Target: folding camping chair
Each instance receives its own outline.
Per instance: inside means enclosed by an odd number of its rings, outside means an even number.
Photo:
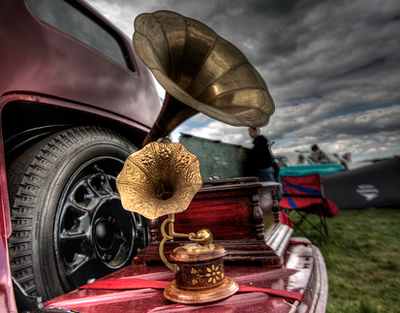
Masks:
[[[323,235],[328,235],[328,229],[326,221],[326,217],[332,217],[338,214],[339,210],[337,206],[326,198],[324,193],[323,184],[319,174],[312,174],[308,175],[295,177],[291,176],[281,176],[280,179],[283,191],[282,197],[279,203],[280,207],[287,210],[289,212],[295,212],[300,215],[300,220],[293,222],[294,232],[298,229],[309,239],[314,243],[318,245],[305,231],[301,226],[306,222],[312,226],[319,234],[319,245],[321,244]],[[309,219],[310,213],[319,216],[319,223],[313,222]]]

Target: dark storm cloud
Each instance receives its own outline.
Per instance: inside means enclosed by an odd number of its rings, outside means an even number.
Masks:
[[[275,140],[274,150],[278,152],[283,150],[308,149],[311,143],[318,142],[328,151],[341,153],[351,151],[354,159],[385,157],[400,153],[400,125],[398,121],[400,102],[400,35],[400,0],[384,0],[368,1],[364,0],[296,1],[264,0],[175,0],[117,1],[89,0],[91,4],[100,10],[130,36],[133,32],[133,18],[140,13],[168,9],[199,20],[211,27],[220,35],[241,49],[265,79],[276,104],[276,109],[268,126],[262,129],[262,133]],[[180,127],[177,131],[188,132],[203,137],[251,146],[246,128],[231,127],[200,115]]]

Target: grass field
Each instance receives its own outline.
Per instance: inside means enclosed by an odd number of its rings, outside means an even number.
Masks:
[[[329,277],[329,299],[327,313],[391,313],[400,312],[400,209],[367,209],[355,211],[341,211],[336,217],[327,219],[328,224],[329,236],[324,238],[323,244],[320,248],[325,260]],[[295,236],[303,236],[300,231],[296,231]],[[317,240],[318,236],[309,230],[313,237]]]

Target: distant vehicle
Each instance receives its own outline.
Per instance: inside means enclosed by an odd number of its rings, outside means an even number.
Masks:
[[[274,154],[274,158],[276,163],[278,164],[280,168],[285,168],[289,166],[306,165],[310,165],[315,163],[309,158],[309,156],[303,153],[297,152],[286,152],[284,153],[280,153]]]
[[[285,168],[289,166],[310,165],[316,165],[311,159],[308,152],[300,151],[294,152],[287,152],[274,154],[275,160],[280,167],[281,168]],[[326,164],[337,164],[342,166],[344,170],[350,170],[362,167],[373,164],[373,162],[350,162],[345,159],[341,157],[336,153],[326,153],[333,162],[331,163],[323,163]]]
[[[374,163],[369,161],[357,162],[350,162],[344,158],[340,156],[336,153],[327,153],[331,160],[333,160],[335,164],[339,164],[343,166],[345,170],[352,170],[370,165],[371,165]]]

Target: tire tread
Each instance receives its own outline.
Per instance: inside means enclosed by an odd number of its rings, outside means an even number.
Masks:
[[[32,258],[33,222],[38,213],[37,208],[44,181],[58,159],[65,157],[64,153],[74,144],[91,140],[95,137],[99,139],[104,139],[112,141],[128,150],[132,150],[132,144],[123,137],[116,133],[106,129],[95,127],[79,127],[64,131],[49,137],[43,140],[32,147],[15,160],[8,170],[8,181],[10,200],[11,219],[13,232],[9,240],[9,246],[10,262],[12,270],[12,274],[29,295],[38,296],[37,282],[34,275]]]

